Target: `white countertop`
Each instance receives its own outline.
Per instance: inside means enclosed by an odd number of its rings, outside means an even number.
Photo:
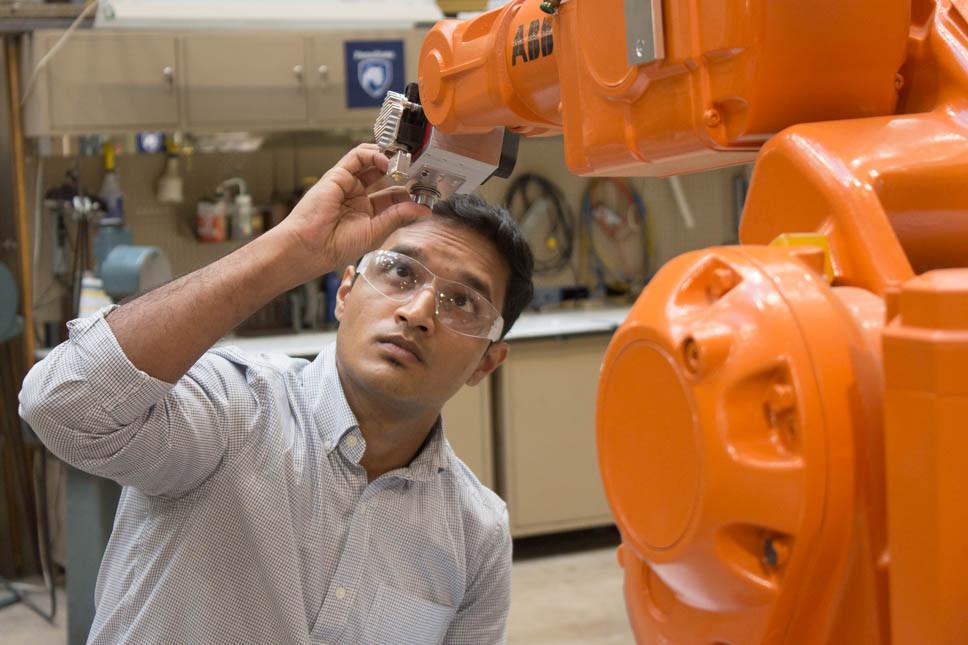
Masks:
[[[611,333],[624,321],[631,307],[627,306],[568,310],[522,314],[508,335],[506,340],[513,341],[584,334]],[[250,337],[228,336],[219,341],[216,345],[233,345],[248,353],[286,354],[290,356],[307,357],[315,356],[320,349],[336,339],[336,331],[307,331],[298,333]],[[40,360],[48,354],[51,348],[38,348],[35,352],[36,359]]]
[[[631,307],[607,307],[595,309],[583,309],[521,314],[506,339],[512,341],[584,334],[611,333],[623,322]],[[263,353],[286,354],[292,356],[315,356],[322,347],[335,340],[336,331],[308,331],[299,333],[253,337],[225,337],[218,345],[233,345],[248,353]]]
[[[629,311],[629,307],[608,308],[579,310],[566,310],[536,313],[523,313],[506,337],[509,341],[547,337],[594,333],[611,333],[623,322]]]

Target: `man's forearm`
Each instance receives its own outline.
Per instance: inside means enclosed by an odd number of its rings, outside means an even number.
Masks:
[[[294,245],[282,231],[274,230],[214,263],[150,292],[115,310],[108,318],[108,322],[121,347],[132,364],[153,377],[171,383],[175,382],[221,337],[274,297],[314,276],[308,275]]]

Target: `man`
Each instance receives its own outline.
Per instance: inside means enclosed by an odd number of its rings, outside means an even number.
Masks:
[[[511,543],[504,503],[478,481],[447,445],[439,417],[442,404],[464,384],[476,385],[506,359],[508,347],[501,339],[531,297],[532,253],[506,213],[470,196],[442,202],[432,214],[398,188],[367,194],[367,189],[386,172],[387,160],[373,145],[363,145],[350,152],[313,187],[283,223],[226,258],[124,305],[72,323],[70,338],[30,371],[21,393],[21,414],[56,455],[82,470],[117,480],[125,487],[96,588],[97,613],[89,640],[95,643],[495,643],[504,641],[509,602]],[[207,351],[218,339],[278,293],[345,265],[336,311],[341,323],[336,342],[310,363],[285,357],[247,356],[229,347]]]

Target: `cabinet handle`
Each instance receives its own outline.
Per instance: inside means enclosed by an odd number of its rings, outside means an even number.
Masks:
[[[326,85],[329,83],[330,78],[329,73],[329,66],[324,64],[319,66],[318,70],[318,74],[321,84]]]
[[[174,77],[174,70],[172,66],[165,66],[162,71],[163,78],[166,85],[169,91],[173,91],[175,78]]]
[[[304,68],[302,64],[298,64],[293,67],[293,73],[298,84],[301,88],[303,84],[304,78]]]

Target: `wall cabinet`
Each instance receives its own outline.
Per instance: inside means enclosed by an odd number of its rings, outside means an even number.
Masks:
[[[74,34],[40,74],[25,112],[25,126],[29,135],[45,130],[69,133],[127,129],[160,130],[177,128],[179,121],[178,112],[176,42],[175,37],[155,34],[97,34],[90,32],[79,32]],[[61,32],[34,32],[35,61],[53,46]]]
[[[30,136],[163,130],[214,131],[218,130],[289,131],[328,128],[372,128],[380,107],[348,107],[346,43],[402,46],[404,82],[416,80],[419,53],[426,30],[416,28],[407,30],[367,31],[338,31],[324,33],[210,32],[129,32],[77,31],[41,72],[25,108],[25,133]],[[29,79],[37,62],[55,45],[63,31],[37,30],[24,39],[23,76]]]
[[[609,524],[613,522],[599,474],[595,438],[595,406],[598,376],[610,336],[597,335],[513,342],[508,360],[492,377],[498,402],[498,486],[508,504],[512,533],[515,537]]]
[[[282,35],[221,35],[205,34],[185,36],[181,39],[184,67],[183,91],[186,122],[192,127],[202,129],[239,127],[243,128],[296,126],[306,123],[308,117],[306,72],[307,62],[305,39]]]

